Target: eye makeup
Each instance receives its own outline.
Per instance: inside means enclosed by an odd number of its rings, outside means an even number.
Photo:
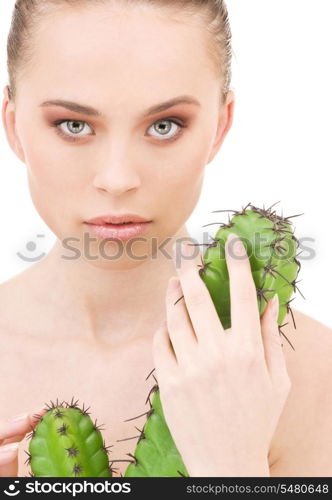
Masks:
[[[71,123],[83,124],[89,126],[93,131],[93,127],[87,121],[70,118],[61,118],[63,119],[52,120],[50,124],[55,130],[58,135],[65,140],[71,142],[80,142],[85,141],[86,138],[96,134],[95,133],[82,135],[66,133],[60,125]],[[184,118],[176,117],[166,117],[158,119],[150,125],[149,129],[158,123],[167,122],[171,123],[178,127],[178,132],[167,138],[162,139],[163,135],[160,133],[160,140],[156,135],[146,134],[154,138],[160,143],[169,143],[174,141],[178,139],[183,133],[183,129],[188,128],[188,119]]]

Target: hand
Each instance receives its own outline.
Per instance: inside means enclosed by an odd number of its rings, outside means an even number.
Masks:
[[[37,414],[42,415],[46,413],[46,409],[40,409],[32,414],[25,414],[26,416],[21,419],[16,421],[4,420],[0,420],[0,477],[17,477],[18,471],[18,449],[19,443],[25,436],[29,432],[35,427],[39,420],[33,416]]]
[[[268,459],[269,446],[291,386],[281,345],[276,314],[272,314],[271,299],[261,319],[258,310],[256,287],[252,277],[249,259],[241,242],[244,252],[242,257],[236,257],[234,241],[230,246],[231,254],[227,250],[230,238],[226,243],[226,258],[230,284],[231,308],[231,328],[224,330],[208,290],[198,272],[197,264],[201,264],[200,259],[193,258],[193,247],[185,245],[190,252],[177,270],[179,279],[171,278],[166,295],[167,321],[156,332],[153,341],[153,352],[160,395],[166,421],[178,449],[188,470],[190,476],[269,476]]]

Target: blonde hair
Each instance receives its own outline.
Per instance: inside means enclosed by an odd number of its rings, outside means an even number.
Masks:
[[[198,17],[204,22],[208,35],[208,53],[221,80],[221,105],[225,100],[230,86],[232,74],[231,66],[232,62],[232,48],[231,43],[232,35],[229,20],[228,10],[224,0],[116,0],[117,6],[120,1],[129,5],[145,4],[176,11],[181,15],[185,14]],[[9,80],[8,91],[10,99],[15,100],[18,77],[22,74],[24,69],[33,58],[33,30],[38,28],[38,21],[50,12],[51,7],[57,7],[65,5],[75,6],[108,3],[113,0],[16,0],[12,15],[11,25],[7,41],[7,65]]]

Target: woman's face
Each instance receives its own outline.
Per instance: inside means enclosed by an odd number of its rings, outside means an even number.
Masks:
[[[40,215],[59,239],[77,238],[70,246],[86,250],[83,234],[90,235],[89,255],[97,255],[100,242],[84,222],[99,215],[133,213],[152,221],[148,231],[131,247],[136,256],[151,255],[155,248],[180,230],[194,209],[200,194],[205,166],[216,154],[232,122],[233,100],[232,92],[222,110],[219,105],[221,83],[209,57],[204,26],[175,22],[159,9],[148,7],[116,8],[104,5],[72,9],[64,6],[43,20],[35,42],[33,61],[18,82],[15,106],[4,100],[3,113],[7,136],[14,151],[26,163],[30,190],[33,202]],[[149,113],[149,109],[183,95],[190,96],[200,104],[180,103],[166,109]],[[46,102],[60,100],[74,103],[97,110],[75,110]],[[104,254],[111,256],[113,247],[119,250],[118,244],[110,239],[104,247]],[[116,267],[115,260],[110,259],[109,266]],[[129,259],[125,254],[120,259]],[[100,261],[92,259],[94,265]]]

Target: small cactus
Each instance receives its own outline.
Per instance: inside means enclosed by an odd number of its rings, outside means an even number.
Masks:
[[[225,256],[225,243],[230,233],[234,233],[240,237],[246,248],[257,292],[257,298],[260,317],[263,313],[269,299],[278,293],[279,301],[279,313],[278,318],[279,334],[283,335],[281,328],[284,317],[290,310],[295,328],[294,318],[289,305],[292,294],[298,289],[296,285],[298,273],[301,267],[297,257],[298,240],[294,235],[290,218],[298,216],[283,217],[272,211],[273,206],[267,209],[261,209],[249,204],[240,211],[233,211],[234,215],[228,224],[220,223],[220,227],[213,240],[204,253],[202,265],[198,272],[208,289],[224,329],[231,328],[229,278]],[[157,379],[156,383],[152,388],[147,399],[150,404],[150,410],[146,413],[147,418],[136,446],[133,458],[125,471],[125,477],[136,477],[140,476],[157,477],[188,476],[188,473],[170,433],[162,411]],[[151,404],[149,395],[154,392]],[[229,210],[219,210],[223,212]],[[289,341],[291,347],[295,350]]]
[[[46,405],[48,410],[43,416],[37,415],[39,422],[28,436],[30,440],[28,457],[27,461],[30,465],[32,472],[31,476],[42,477],[112,477],[112,470],[109,465],[108,453],[110,448],[105,446],[99,426],[93,423],[86,409],[79,408],[76,402],[58,404],[58,399],[56,404]]]

